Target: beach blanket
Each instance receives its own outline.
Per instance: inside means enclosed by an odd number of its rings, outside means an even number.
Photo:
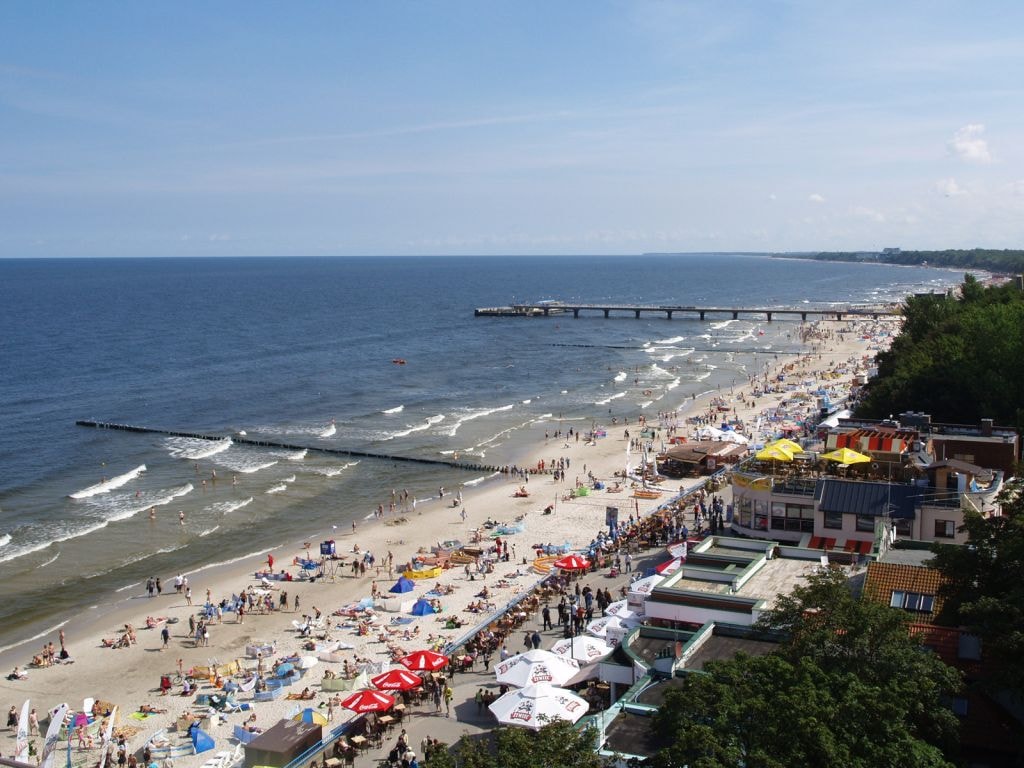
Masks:
[[[136,720],[143,721],[152,715],[149,713],[135,712],[130,714],[131,718]]]

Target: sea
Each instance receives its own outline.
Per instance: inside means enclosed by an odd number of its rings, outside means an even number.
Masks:
[[[322,453],[317,448],[343,448],[404,457],[450,458],[496,466],[516,461],[547,432],[684,408],[694,395],[744,381],[772,356],[801,351],[796,320],[648,315],[557,314],[546,318],[474,317],[474,308],[541,300],[809,309],[899,301],[911,292],[943,291],[963,278],[959,272],[930,268],[781,259],[755,254],[504,257],[185,258],[0,260],[0,584],[0,651],[47,635],[73,617],[140,597],[147,577],[191,573],[296,542],[372,524],[377,504],[389,505],[392,489],[427,504],[439,491],[490,482],[491,472]],[[217,441],[76,427],[80,418],[218,435]],[[292,450],[252,447],[231,440],[242,434],[306,447]]]

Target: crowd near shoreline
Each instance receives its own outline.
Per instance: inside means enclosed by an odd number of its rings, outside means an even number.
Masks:
[[[664,484],[660,497],[638,498],[623,467],[638,464],[644,445],[636,442],[641,425],[655,431],[657,443],[727,417],[757,442],[770,438],[788,389],[778,377],[830,386],[861,371],[898,326],[894,318],[823,322],[801,326],[803,352],[772,358],[743,384],[720,389],[638,422],[638,413],[595,422],[604,432],[565,439],[556,423],[537,425],[537,440],[527,453],[485,483],[445,492],[429,504],[380,509],[375,522],[324,532],[320,540],[291,542],[230,564],[186,574],[156,574],[129,600],[96,618],[77,615],[53,634],[0,653],[1,687],[8,707],[20,708],[26,697],[40,714],[66,701],[73,713],[102,702],[118,707],[116,734],[124,738],[125,759],[143,760],[146,741],[163,729],[170,744],[180,743],[194,714],[222,749],[232,748],[235,725],[252,732],[267,729],[302,705],[323,714],[331,728],[357,715],[339,706],[340,685],[323,685],[324,677],[344,680],[365,672],[387,672],[405,653],[432,648],[472,659],[451,682],[429,682],[426,703],[408,702],[407,751],[496,724],[478,698],[494,690],[493,660],[521,650],[518,631],[546,646],[572,628],[552,620],[563,595],[573,595],[577,585],[618,596],[638,570],[625,568],[621,555],[664,559],[664,545],[680,532],[680,508],[693,509],[694,497],[679,498],[665,514],[651,515],[678,496],[679,481]],[[237,701],[251,704],[245,711],[219,714],[212,722],[195,700],[267,675],[285,660],[297,665],[302,658],[318,659],[288,691],[297,697],[255,701],[257,690],[239,690]],[[571,580],[545,574],[547,552],[583,552],[606,527],[606,507],[620,509],[622,541],[643,540],[650,550],[608,549],[603,568]],[[99,758],[102,706],[71,748],[73,762],[94,764]],[[401,573],[414,568],[430,578],[414,579],[409,593],[389,592]],[[326,541],[333,540],[335,558],[306,569]],[[4,757],[15,752],[14,727],[0,744]],[[410,603],[423,597],[431,611],[410,615]],[[202,755],[177,757],[177,766],[201,765]],[[386,758],[401,728],[378,747]],[[38,725],[30,738],[40,750],[43,742]],[[725,523],[725,515],[714,516],[716,529]]]

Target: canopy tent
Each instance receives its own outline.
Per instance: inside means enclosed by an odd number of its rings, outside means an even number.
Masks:
[[[415,584],[412,580],[405,577],[406,576],[401,576],[389,590],[389,592],[398,594],[410,592],[414,590]]]
[[[408,690],[422,685],[423,681],[418,675],[413,674],[407,670],[397,668],[376,676],[371,679],[372,684],[378,689],[383,690]]]
[[[201,729],[196,727],[191,730],[191,738],[195,754],[197,754],[214,749],[215,745],[214,739]]]
[[[574,554],[570,554],[555,561],[551,566],[556,569],[575,571],[581,571],[590,568],[590,562],[583,556]]]
[[[580,665],[576,660],[555,654],[550,651],[534,649],[509,658],[495,666],[496,679],[499,684],[505,684],[521,687],[542,683],[551,683],[557,685],[563,685],[574,677],[580,671]]]
[[[382,712],[391,709],[395,703],[394,697],[376,690],[364,689],[353,694],[342,701],[341,706],[357,713]]]
[[[436,671],[448,665],[449,661],[448,657],[443,654],[429,650],[419,650],[411,653],[399,660],[402,665],[411,670],[418,671]]]
[[[553,719],[560,719],[575,723],[588,711],[589,705],[585,700],[570,691],[545,684],[539,684],[508,692],[493,702],[489,708],[500,723],[538,730]]]
[[[420,598],[413,606],[410,612],[412,615],[421,616],[433,614],[436,612],[430,601],[424,598]]]
[[[870,462],[872,458],[846,447],[843,447],[820,456],[826,460],[848,465],[853,464]]]
[[[254,766],[285,766],[321,741],[323,733],[322,726],[312,723],[299,722],[289,719],[284,719],[260,734],[245,745],[245,765]]]

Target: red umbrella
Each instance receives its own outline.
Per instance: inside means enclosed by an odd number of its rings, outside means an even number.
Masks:
[[[342,702],[342,706],[357,713],[388,711],[395,703],[394,697],[376,690],[364,689],[351,695]]]
[[[590,562],[585,558],[579,555],[572,554],[561,558],[553,563],[554,568],[573,571],[578,570],[587,570],[590,566]]]
[[[371,681],[376,688],[383,690],[408,690],[416,687],[422,685],[423,681],[420,677],[404,669],[394,669],[371,678]]]
[[[428,650],[420,650],[412,653],[400,659],[400,663],[410,670],[419,671],[436,671],[448,665],[449,661],[448,657],[442,654]]]

